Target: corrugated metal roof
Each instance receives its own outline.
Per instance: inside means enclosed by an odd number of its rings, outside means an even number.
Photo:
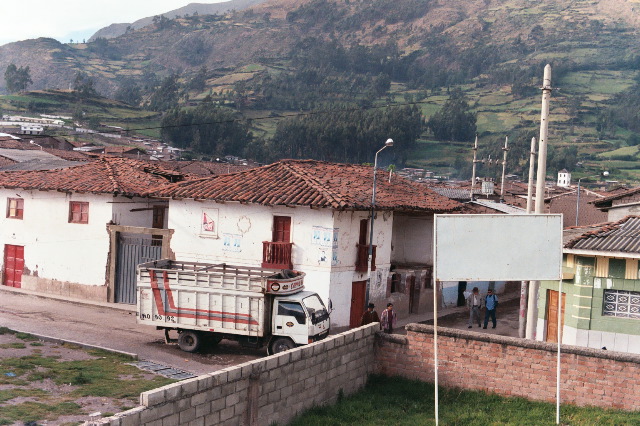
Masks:
[[[480,205],[498,211],[508,214],[526,214],[526,210],[519,207],[513,206],[508,204],[487,200],[483,200],[479,199],[472,202],[472,203]]]
[[[619,221],[577,228],[569,228],[564,231],[565,248],[611,252],[640,253],[640,216],[627,216]]]
[[[471,196],[471,190],[464,188],[459,188],[443,187],[433,186],[429,188],[439,194],[448,198],[456,200],[469,200]],[[482,193],[481,189],[474,189],[473,193],[476,195],[481,195]]]
[[[41,150],[37,150],[29,149],[31,150],[17,149],[6,149],[0,148],[0,156],[2,156],[18,162],[32,161],[35,160],[43,161],[47,161],[60,160],[56,156]]]

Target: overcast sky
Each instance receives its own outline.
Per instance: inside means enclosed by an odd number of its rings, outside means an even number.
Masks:
[[[68,43],[70,39],[77,40],[87,39],[99,29],[114,23],[129,23],[142,18],[167,12],[184,6],[192,2],[207,3],[216,3],[224,0],[85,0],[23,0],[13,1],[3,0],[0,9],[0,15],[2,24],[0,32],[0,45],[16,41],[41,37],[49,37],[57,39],[62,42]]]

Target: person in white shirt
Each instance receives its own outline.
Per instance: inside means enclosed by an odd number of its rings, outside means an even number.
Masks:
[[[481,327],[481,322],[480,311],[484,303],[484,299],[480,296],[478,287],[474,287],[472,292],[467,298],[467,306],[469,309],[469,317],[468,328],[472,328],[472,324],[477,321],[478,327]]]

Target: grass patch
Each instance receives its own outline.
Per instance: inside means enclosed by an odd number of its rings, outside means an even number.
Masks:
[[[316,408],[295,419],[291,424],[295,426],[324,425],[349,425],[353,424],[366,425],[427,425],[434,424],[434,388],[433,384],[399,378],[392,378],[381,376],[372,376],[364,389],[357,394],[344,398],[334,406]],[[506,398],[481,392],[441,388],[439,414],[441,424],[462,425],[506,424],[549,425],[555,424],[555,404],[529,401],[523,398]],[[571,425],[598,424],[621,425],[635,425],[640,423],[640,412],[633,413],[589,407],[578,407],[566,405],[561,407],[561,422]]]
[[[8,420],[12,422],[16,422],[21,421],[25,423],[30,422],[37,422],[45,419],[50,420],[54,420],[60,416],[65,415],[73,415],[82,414],[81,406],[75,403],[67,402],[54,403],[50,404],[34,402],[25,402],[25,403],[0,407],[0,422],[4,420]],[[3,423],[7,425],[12,423]]]

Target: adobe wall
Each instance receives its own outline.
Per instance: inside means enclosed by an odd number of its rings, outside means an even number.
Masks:
[[[551,402],[555,402],[556,382],[557,345],[547,343],[439,327],[438,332],[439,382],[440,386],[480,390],[507,396],[516,396]],[[563,345],[561,359],[561,402],[582,406],[589,405],[627,410],[640,410],[640,355],[630,354]],[[419,324],[408,324],[406,336],[379,334],[376,340],[375,355],[377,373],[392,376],[400,376],[430,382],[434,382],[433,353],[433,327]]]
[[[332,336],[319,342],[194,378],[142,393],[140,406],[117,415],[87,423],[91,425],[135,426],[140,425],[209,425],[213,424],[250,425],[286,424],[297,415],[315,406],[335,403],[341,390],[347,395],[354,393],[363,387],[374,368],[374,348],[375,333],[379,328],[378,322]]]

